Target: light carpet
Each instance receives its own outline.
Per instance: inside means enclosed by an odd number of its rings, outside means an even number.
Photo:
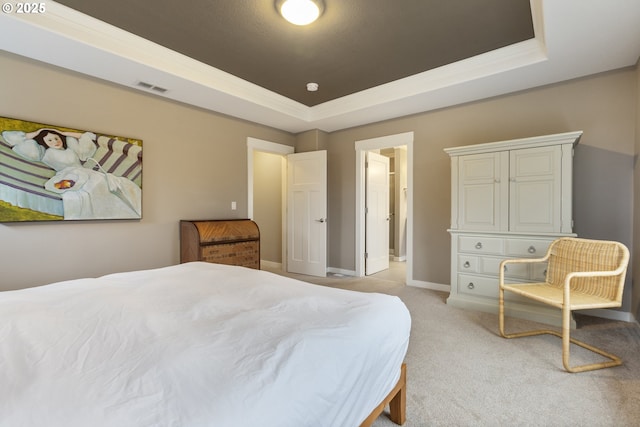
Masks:
[[[445,304],[448,294],[404,285],[400,282],[369,277],[362,278],[340,277],[315,278],[307,276],[289,275],[312,283],[366,292],[378,292],[398,295],[407,306],[412,316],[411,339],[407,356],[407,427],[436,426],[640,426],[640,325],[636,324],[576,315],[578,326],[572,336],[604,349],[623,358],[623,366],[574,374],[566,372],[561,363],[561,340],[550,335],[507,340],[498,335],[498,315],[454,308]],[[578,347],[571,346],[572,365],[601,360]],[[543,325],[524,320],[507,318],[507,331],[533,329]],[[385,413],[374,423],[375,427],[395,426]]]

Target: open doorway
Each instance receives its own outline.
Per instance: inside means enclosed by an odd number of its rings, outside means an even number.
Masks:
[[[261,264],[265,264],[272,269],[286,271],[287,236],[286,231],[286,169],[287,165],[286,156],[295,152],[293,147],[249,137],[247,141],[248,203],[248,218],[253,220],[259,225],[261,236]],[[278,203],[272,203],[275,199]]]
[[[401,223],[399,227],[395,227],[396,218],[393,219],[394,227],[389,229],[389,242],[391,243],[391,230],[393,230],[393,255],[390,251],[390,267],[388,272],[381,272],[380,275],[388,274],[397,275],[397,268],[404,268],[406,284],[412,283],[413,244],[412,240],[413,218],[413,132],[399,134],[364,140],[355,141],[356,155],[356,276],[362,276],[366,275],[366,241],[367,237],[366,200],[366,160],[368,152],[400,154],[404,158],[403,163],[405,167],[406,178],[394,184],[394,202],[398,203],[399,198],[404,200],[404,213],[398,216],[397,221]],[[394,167],[397,173],[397,166],[394,159]],[[400,203],[395,209],[402,207]],[[395,212],[389,212],[395,216]]]
[[[389,259],[393,262],[406,262],[406,256],[407,246],[406,242],[407,234],[407,194],[408,190],[407,177],[407,152],[406,145],[398,147],[381,149],[380,154],[389,158],[389,215],[390,219],[389,234]]]
[[[247,141],[248,199],[248,217],[256,222],[260,230],[261,265],[276,270],[325,277],[326,273],[327,214],[326,210],[327,178],[326,151],[322,150],[294,154],[294,147],[248,137]]]

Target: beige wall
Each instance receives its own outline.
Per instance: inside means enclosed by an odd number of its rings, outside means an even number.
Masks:
[[[139,221],[125,221],[0,224],[0,290],[33,286],[65,279],[98,275],[111,272],[163,266],[179,262],[178,223],[180,219],[239,218],[247,216],[247,136],[289,145],[294,145],[295,137],[286,132],[208,112],[48,66],[5,53],[0,53],[0,68],[2,75],[0,82],[0,115],[51,124],[138,138],[143,140],[143,219]],[[237,201],[237,210],[231,211],[231,201]]]
[[[144,140],[143,217],[141,221],[0,224],[1,289],[21,288],[66,279],[178,263],[178,219],[238,218],[247,216],[247,177],[246,140],[248,136],[297,147],[297,151],[327,148],[329,169],[329,267],[352,271],[355,267],[355,141],[404,132],[414,131],[414,193],[413,279],[420,281],[449,284],[449,256],[450,162],[442,148],[575,130],[586,132],[576,150],[575,207],[576,232],[585,237],[620,239],[631,247],[633,231],[634,185],[639,185],[640,177],[634,174],[635,153],[640,152],[637,130],[640,125],[638,108],[640,72],[635,67],[445,109],[331,133],[309,131],[295,137],[289,133],[194,108],[3,53],[0,57],[3,78],[0,82],[0,115],[138,138]],[[640,290],[631,297],[630,285],[625,296],[625,311],[638,306]],[[235,212],[230,209],[233,200],[239,205]]]
[[[575,231],[583,237],[620,239],[630,246],[633,227],[633,165],[637,94],[636,88],[637,72],[634,68],[617,71],[495,98],[332,133],[329,142],[329,200],[330,266],[350,271],[355,268],[355,172],[355,158],[354,141],[412,131],[414,135],[414,193],[413,280],[449,285],[450,247],[448,229],[450,216],[450,172],[449,159],[442,148],[571,131],[584,130],[584,135],[576,151],[576,172],[579,176],[574,185],[576,194]],[[625,304],[631,304],[628,295]]]
[[[282,172],[284,159],[282,155],[258,151],[254,151],[253,198],[253,220],[259,225],[261,241],[261,260],[277,263],[282,263],[282,219],[283,215]]]
[[[296,135],[295,150],[297,152],[306,152],[313,151],[326,150],[328,142],[329,136],[327,133],[317,129],[307,131],[303,132]]]

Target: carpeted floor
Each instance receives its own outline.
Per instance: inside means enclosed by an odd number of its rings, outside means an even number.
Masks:
[[[620,356],[625,362],[619,367],[575,374],[568,373],[562,368],[560,339],[550,336],[542,336],[508,340],[498,336],[497,315],[459,309],[446,305],[447,294],[408,286],[393,278],[366,277],[362,278],[332,276],[325,278],[291,275],[299,279],[323,285],[368,292],[377,292],[399,295],[412,314],[412,335],[406,361],[408,369],[407,414],[406,427],[434,426],[640,426],[640,325],[577,315],[578,329],[573,332],[573,336]],[[536,323],[517,319],[507,319],[507,330],[524,330],[541,326]],[[579,347],[572,347],[572,364],[587,363],[595,358]],[[395,426],[384,414],[374,423],[375,427]]]

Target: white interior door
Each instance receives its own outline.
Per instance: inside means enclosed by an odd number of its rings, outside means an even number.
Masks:
[[[389,268],[389,229],[390,223],[389,200],[389,158],[373,152],[367,152],[366,167],[366,200],[366,226],[365,249],[366,254],[365,263],[365,274],[369,275]]]
[[[288,155],[287,176],[287,228],[288,232],[287,269],[291,272],[322,277],[326,276],[327,210],[327,151],[315,151],[313,152],[297,153]]]

